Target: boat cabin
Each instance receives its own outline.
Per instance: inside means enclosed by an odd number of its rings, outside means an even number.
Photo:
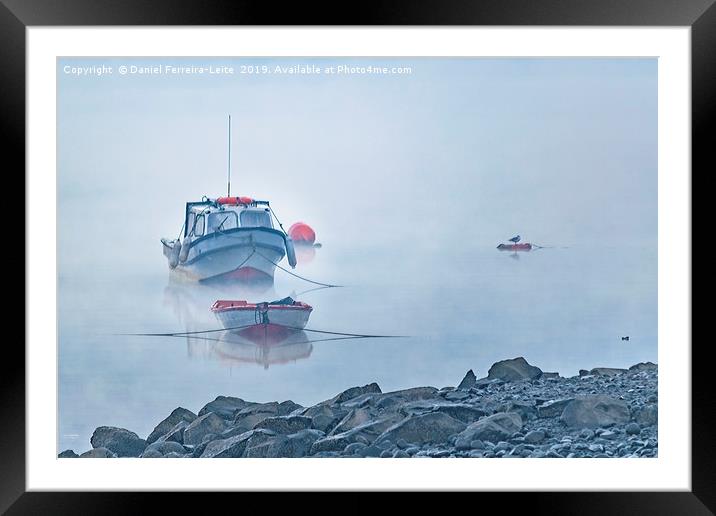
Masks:
[[[196,238],[215,233],[240,228],[255,228],[260,227],[273,229],[273,225],[270,210],[262,201],[254,201],[244,204],[235,204],[223,203],[210,201],[190,202],[186,204],[184,235]]]

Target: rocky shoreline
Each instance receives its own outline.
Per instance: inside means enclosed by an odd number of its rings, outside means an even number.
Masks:
[[[82,457],[204,458],[241,457],[377,457],[390,458],[433,457],[504,458],[656,457],[658,453],[657,428],[657,365],[649,362],[636,364],[628,369],[601,368],[580,371],[579,376],[565,378],[556,373],[546,373],[520,357],[494,363],[485,378],[478,379],[470,369],[457,387],[419,387],[384,393],[376,383],[348,389],[330,399],[306,408],[292,401],[256,403],[233,397],[219,396],[195,413],[180,406],[159,423],[145,440],[127,429],[105,426],[97,428],[90,439],[91,449],[79,455],[72,450],[61,451],[59,458]]]

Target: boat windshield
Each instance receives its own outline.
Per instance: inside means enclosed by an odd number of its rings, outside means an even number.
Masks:
[[[272,224],[270,214],[266,211],[245,210],[240,213],[241,227],[262,227],[273,228]]]
[[[212,233],[218,231],[224,231],[238,227],[238,223],[237,214],[232,211],[220,211],[209,214],[208,219],[208,229],[207,233]]]

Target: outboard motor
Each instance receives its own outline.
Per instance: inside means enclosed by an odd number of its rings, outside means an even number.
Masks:
[[[179,261],[183,263],[187,260],[188,254],[190,249],[191,241],[191,237],[186,236],[181,244],[181,248],[178,257]]]
[[[169,256],[169,265],[171,269],[175,269],[179,262],[179,258],[182,247],[180,240],[176,239],[171,249]]]
[[[289,263],[292,268],[296,268],[295,267],[297,263],[295,250],[293,241],[288,235],[283,238],[285,239],[286,255]]]

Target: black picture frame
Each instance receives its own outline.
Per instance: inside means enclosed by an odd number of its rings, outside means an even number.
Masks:
[[[593,26],[691,26],[692,114],[692,172],[700,169],[702,176],[716,169],[713,150],[716,107],[716,0],[415,0],[401,4],[387,0],[346,3],[319,1],[278,5],[268,1],[214,0],[0,0],[0,123],[5,165],[12,171],[25,169],[25,28],[35,26],[200,25],[476,25]],[[688,492],[655,492],[509,493],[511,505],[529,507],[529,513],[574,514],[713,514],[716,510],[716,456],[711,421],[714,409],[707,340],[692,344],[692,490]],[[9,514],[81,514],[138,512],[146,497],[161,496],[163,512],[186,507],[186,497],[173,494],[25,492],[25,356],[23,348],[6,346],[4,357],[7,365],[0,376],[0,396],[3,420],[0,426],[0,511]],[[479,505],[487,507],[485,498],[506,495],[484,493]],[[688,346],[687,341],[668,345]]]

